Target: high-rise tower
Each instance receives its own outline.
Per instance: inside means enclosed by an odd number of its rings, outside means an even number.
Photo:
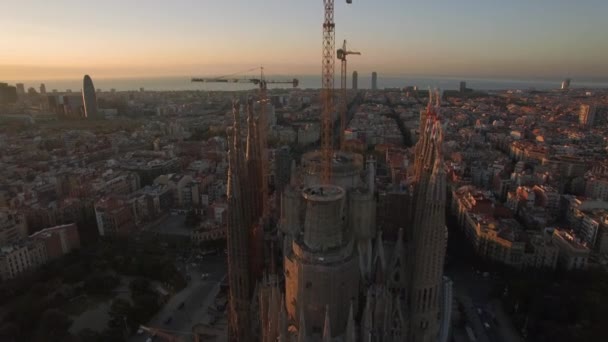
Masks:
[[[377,90],[377,72],[372,72],[371,87],[372,90]]]
[[[84,104],[85,112],[85,117],[89,119],[97,119],[98,117],[97,104],[97,100],[94,86],[91,78],[89,75],[85,75],[83,80],[83,84],[82,95]]]
[[[357,90],[358,88],[358,73],[357,71],[353,71],[352,76],[352,88],[353,90]]]

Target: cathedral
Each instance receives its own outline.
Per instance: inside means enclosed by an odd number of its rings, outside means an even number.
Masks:
[[[274,220],[269,216],[267,193],[261,190],[266,186],[265,143],[259,138],[265,134],[264,112],[255,117],[251,100],[247,104],[247,131],[241,131],[240,105],[236,102],[233,109],[234,123],[229,131],[228,216],[229,341],[383,341],[437,342],[447,340],[450,312],[443,309],[449,305],[450,282],[442,276],[447,240],[447,231],[445,223],[446,179],[442,155],[443,132],[440,119],[439,93],[434,104],[430,92],[429,105],[421,112],[419,140],[415,147],[415,161],[405,188],[408,200],[402,210],[408,224],[401,228],[395,239],[384,239],[380,228],[376,226],[375,163],[374,158],[336,150],[333,160],[331,184],[321,184],[321,154],[317,151],[304,154],[298,168],[293,162],[290,181],[281,194],[280,212]]]

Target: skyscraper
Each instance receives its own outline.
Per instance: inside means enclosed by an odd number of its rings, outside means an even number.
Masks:
[[[572,79],[568,78],[564,80],[563,80],[561,84],[561,89],[564,90],[568,90],[570,86],[571,80]]]
[[[45,95],[46,93],[46,88],[44,83],[41,83],[40,86],[40,93],[41,95]]]
[[[358,73],[357,71],[353,71],[352,76],[352,88],[353,90],[357,90],[358,88]]]
[[[464,81],[460,81],[459,87],[459,91],[462,93],[466,92],[466,82]]]
[[[17,83],[16,86],[16,91],[18,96],[22,96],[25,95],[25,88],[23,83]]]
[[[371,85],[372,90],[377,90],[377,72],[372,72],[372,76]]]
[[[97,104],[97,100],[94,86],[92,80],[89,75],[85,75],[83,81],[83,85],[82,96],[84,104],[85,112],[85,117],[89,119],[97,119],[98,117]]]

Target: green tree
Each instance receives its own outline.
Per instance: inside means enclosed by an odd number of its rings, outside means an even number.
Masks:
[[[137,277],[130,282],[129,287],[132,293],[132,294],[136,295],[143,294],[150,292],[150,286],[151,284],[149,280],[145,278],[141,277]]]
[[[36,341],[65,341],[69,336],[68,330],[72,323],[69,317],[62,311],[54,309],[49,309],[43,313],[40,322],[36,335]]]

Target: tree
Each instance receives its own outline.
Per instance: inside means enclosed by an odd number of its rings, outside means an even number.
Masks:
[[[20,331],[19,327],[16,323],[12,322],[8,323],[6,323],[0,326],[0,340],[9,342],[16,341],[20,336]]]
[[[137,277],[130,282],[129,287],[133,295],[140,294],[144,294],[150,292],[150,282],[148,279],[141,277]]]
[[[108,328],[122,329],[124,332],[125,324],[125,320],[128,322],[133,313],[133,308],[129,301],[121,298],[113,299],[110,309],[109,313],[110,319],[108,323]]]
[[[69,335],[68,330],[72,323],[71,319],[62,311],[55,309],[49,309],[44,312],[41,318],[38,330],[36,336],[37,336],[36,341],[64,341]]]

